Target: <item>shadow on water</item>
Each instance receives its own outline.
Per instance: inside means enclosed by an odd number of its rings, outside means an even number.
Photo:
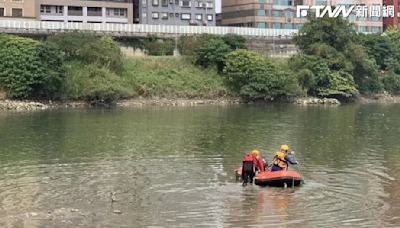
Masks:
[[[32,113],[0,112],[0,135],[2,142],[0,149],[0,227],[91,227],[95,224],[99,227],[190,227],[194,226],[219,227],[397,227],[399,223],[400,206],[398,188],[400,150],[397,143],[400,126],[398,121],[399,105],[344,105],[336,107],[275,105],[245,105],[218,107],[168,107],[56,110]],[[296,153],[295,158],[300,164],[289,169],[299,172],[306,182],[302,187],[280,188],[249,186],[245,188],[235,181],[234,170],[239,166],[245,153],[257,147],[270,164],[272,157],[281,144],[288,144]],[[111,204],[110,192],[115,192],[116,201]]]

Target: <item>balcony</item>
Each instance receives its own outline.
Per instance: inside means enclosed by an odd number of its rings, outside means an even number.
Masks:
[[[102,8],[98,7],[88,7],[87,10],[87,16],[91,16],[100,17],[102,16]]]
[[[83,16],[83,8],[81,7],[70,7],[69,5],[68,10],[68,16]]]

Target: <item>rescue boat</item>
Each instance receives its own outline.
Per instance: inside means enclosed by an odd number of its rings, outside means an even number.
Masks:
[[[276,171],[272,172],[270,171],[266,171],[264,172],[258,173],[254,178],[254,183],[259,186],[263,186],[284,187],[289,187],[298,186],[302,183],[302,179],[301,175],[294,171]],[[236,180],[240,180],[241,179],[242,171],[242,167],[239,167],[236,171]]]

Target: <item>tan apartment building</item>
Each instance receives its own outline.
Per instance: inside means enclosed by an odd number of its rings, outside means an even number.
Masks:
[[[36,15],[35,14],[35,0],[0,0],[0,18],[7,18],[11,17],[14,18],[28,18],[35,19]]]
[[[42,21],[75,22],[92,23],[133,23],[133,0],[0,0],[0,17],[29,18],[35,18]]]
[[[80,0],[36,0],[36,11],[37,19],[44,21],[76,22],[91,23],[133,23],[133,5],[132,0],[88,0],[84,1]]]
[[[382,5],[382,0],[222,0],[221,15],[221,26],[248,27],[282,29],[300,29],[307,20],[306,18],[298,18],[296,15],[296,9],[297,5],[346,5],[346,6],[362,4],[369,6],[375,4]],[[346,19],[356,24],[356,30],[362,32],[377,32],[382,31],[382,18],[356,18],[354,14],[352,14]]]

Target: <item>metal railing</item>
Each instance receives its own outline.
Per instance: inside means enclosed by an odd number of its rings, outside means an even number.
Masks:
[[[158,25],[132,24],[91,23],[76,23],[58,22],[40,21],[18,20],[0,20],[0,32],[22,31],[28,33],[47,33],[65,31],[71,31],[76,30],[93,32],[112,33],[117,36],[122,34],[117,33],[125,33],[126,36],[133,33],[154,34],[186,35],[190,35],[206,33],[218,35],[235,34],[244,36],[265,37],[273,37],[284,36],[289,37],[298,32],[298,29],[275,29],[253,28],[234,27],[188,26]]]

